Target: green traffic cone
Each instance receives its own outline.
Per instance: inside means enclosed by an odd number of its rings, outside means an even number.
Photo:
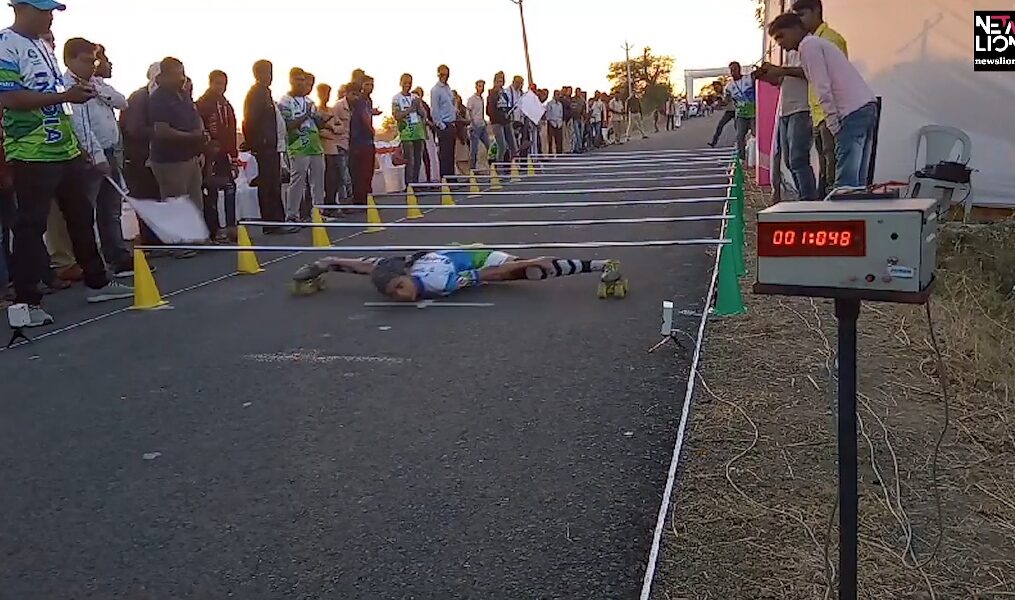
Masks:
[[[717,296],[713,314],[722,317],[734,316],[746,314],[747,310],[744,304],[734,262],[734,248],[730,245],[722,245],[720,249],[720,255]]]
[[[735,271],[738,277],[743,277],[747,275],[744,250],[744,231],[738,223],[732,223],[730,230],[730,237],[732,241],[733,250],[732,255],[734,259]]]

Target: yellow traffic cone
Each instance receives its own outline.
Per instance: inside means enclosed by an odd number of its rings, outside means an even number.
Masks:
[[[497,170],[496,165],[491,165],[491,184],[490,189],[494,191],[502,190],[504,188],[501,184],[499,176]]]
[[[254,251],[250,250],[240,250],[237,255],[238,259],[237,273],[251,275],[263,272]],[[237,226],[237,234],[238,246],[245,248],[254,246],[244,225]]]
[[[386,228],[382,226],[382,221],[377,206],[371,193],[367,200],[367,221],[369,225],[365,231],[365,233],[374,233],[386,230]]]
[[[527,175],[532,176],[536,176],[536,171],[535,164],[531,157],[528,157],[527,166]]]
[[[407,219],[418,219],[424,216],[419,206],[418,200],[411,185],[407,188]]]
[[[441,189],[442,195],[441,202],[443,206],[455,206],[455,202],[452,194],[450,188],[445,178],[442,183]]]
[[[312,228],[312,241],[314,247],[328,247],[332,246],[326,227],[316,226]],[[324,221],[320,211],[317,207],[312,207],[312,223],[315,225],[323,225]]]
[[[512,159],[510,173],[510,177],[512,182],[516,182],[520,180],[520,177],[518,163]]]
[[[481,189],[474,171],[470,171],[470,197],[475,197],[481,194]]]
[[[167,306],[167,302],[163,299],[148,265],[144,251],[140,250],[134,250],[134,303],[130,310],[152,310]]]

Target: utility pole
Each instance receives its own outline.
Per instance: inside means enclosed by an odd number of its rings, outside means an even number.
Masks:
[[[628,98],[630,99],[633,95],[633,89],[630,56],[631,45],[625,41],[623,48],[625,50],[626,64],[627,76]]]
[[[625,55],[627,76],[628,100],[625,107],[625,111],[627,114],[627,125],[626,138],[630,140],[632,124],[632,116],[627,108],[631,99],[633,96],[633,87],[631,67],[630,56],[631,45],[626,40],[623,48],[625,51]]]
[[[525,56],[527,70],[528,84],[533,85],[533,77],[529,51],[527,37],[527,33],[524,14],[523,0],[509,0],[518,5],[520,14],[522,33],[523,45]]]

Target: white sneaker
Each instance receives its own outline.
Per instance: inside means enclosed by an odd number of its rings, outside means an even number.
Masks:
[[[24,327],[28,328],[39,327],[54,324],[54,318],[38,305],[31,305],[29,309],[30,322]]]
[[[132,298],[134,294],[134,288],[123,284],[116,281],[112,281],[102,288],[98,289],[89,289],[87,293],[87,303],[98,303],[121,299]]]

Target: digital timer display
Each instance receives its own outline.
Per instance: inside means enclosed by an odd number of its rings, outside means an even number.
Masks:
[[[866,253],[866,223],[861,220],[847,220],[843,221],[808,221],[758,222],[758,255],[768,257],[864,257]]]

